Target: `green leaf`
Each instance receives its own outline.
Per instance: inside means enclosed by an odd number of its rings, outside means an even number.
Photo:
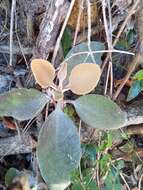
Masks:
[[[64,108],[64,113],[66,113],[69,117],[74,119],[75,113],[76,115],[75,109],[71,106],[73,105],[66,105]]]
[[[89,144],[82,144],[82,148],[83,154],[82,158],[87,159],[85,160],[91,159],[89,160],[95,161],[96,159],[96,154],[97,154],[95,145]]]
[[[143,80],[143,69],[141,70],[140,70],[135,74],[133,78],[136,80]]]
[[[121,110],[118,105],[111,100],[101,95],[94,95],[90,94],[90,95],[83,96],[78,98],[77,100],[73,101],[76,111],[81,119],[82,120],[90,126],[90,127],[102,129],[115,129],[123,127],[125,122],[125,113],[122,111]]]
[[[85,176],[83,180],[84,180],[84,185],[86,186],[86,190],[99,190],[99,189],[94,179],[93,180],[93,176],[88,176],[90,175],[86,176]]]
[[[43,178],[44,178],[45,182],[49,184],[52,190],[59,189],[57,190],[64,189],[70,184],[70,175],[73,170],[78,167],[81,155],[80,142],[79,136],[77,132],[77,130],[74,124],[70,118],[58,107],[57,107],[55,111],[51,113],[44,123],[39,135],[38,145],[37,152],[38,161],[41,173]],[[57,188],[54,187],[56,186]]]
[[[141,91],[142,91],[143,87],[143,80],[137,80],[133,81],[133,83],[130,89],[127,97],[127,101],[129,101],[133,99],[137,96],[138,96]]]
[[[100,174],[103,176],[110,170],[110,164],[109,164],[111,161],[111,155],[107,153],[108,154],[103,154],[103,155],[99,161]]]
[[[105,47],[103,43],[95,41],[92,41],[90,47],[90,49],[89,50],[88,44],[84,42],[78,45],[77,45],[70,50],[67,55],[65,59],[65,62],[67,62],[68,68],[67,67],[68,71],[68,75],[69,75],[74,66],[75,66],[82,63],[95,63],[99,65],[103,62],[101,62],[101,55],[102,57],[103,53],[92,53],[91,55],[90,50],[91,48],[91,51],[98,51],[105,50]],[[78,53],[78,55],[74,55],[76,54]]]
[[[125,166],[125,162],[123,160],[119,160],[117,163],[117,166],[116,167],[118,171],[124,168]]]
[[[78,175],[75,176],[72,182],[71,190],[85,190],[83,189],[90,190],[99,190],[99,188],[98,188],[96,183],[94,179],[93,178],[93,172],[92,168],[88,168],[87,170],[89,171],[87,172],[86,173],[84,169],[84,173],[82,170],[82,178],[81,180],[79,172],[78,170]]]
[[[129,46],[129,45],[126,39],[121,39],[123,40],[119,40],[116,45],[115,48],[121,50],[128,50]]]
[[[113,138],[111,134],[109,132],[107,135],[107,141],[106,148],[108,148],[108,149],[112,147],[113,143]]]
[[[122,190],[122,186],[120,182],[119,174],[118,170],[117,172],[114,168],[111,168],[111,170],[108,174],[105,180],[105,185],[103,189],[104,190]]]
[[[41,112],[45,105],[49,100],[46,96],[46,95],[34,89],[28,89],[22,88],[20,89],[16,89],[5,93],[0,95],[0,116],[4,116],[13,117],[16,119],[21,121],[26,120],[32,119],[34,117],[39,113]]]
[[[130,30],[129,31],[127,35],[127,40],[130,46],[131,45],[132,45],[135,39],[135,35],[136,37],[134,29],[132,29]]]
[[[5,175],[5,182],[6,186],[10,186],[11,185],[13,180],[19,173],[19,171],[15,168],[11,168],[9,169],[8,169]]]
[[[72,46],[72,36],[71,31],[67,26],[66,28],[63,35],[61,43],[62,43],[63,53],[64,51],[64,58],[66,56],[69,50]]]
[[[74,184],[72,185],[71,190],[83,190],[83,188],[80,182],[76,184]]]

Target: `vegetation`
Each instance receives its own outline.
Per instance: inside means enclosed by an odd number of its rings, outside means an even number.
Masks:
[[[0,78],[1,82],[0,87],[0,160],[0,188],[11,190],[38,190],[42,189],[59,190],[130,190],[141,190],[143,186],[143,169],[142,160],[143,156],[142,127],[143,120],[142,101],[143,77],[142,61],[143,55],[143,31],[143,4],[141,0],[134,2],[118,0],[109,1],[105,0],[98,1],[94,0],[74,0],[70,1],[64,0],[43,1],[39,4],[38,0],[34,2],[30,0],[26,2],[22,0],[2,1],[0,3],[0,42],[0,60],[2,64]],[[5,37],[8,31],[9,36]]]

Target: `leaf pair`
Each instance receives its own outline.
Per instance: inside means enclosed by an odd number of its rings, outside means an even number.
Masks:
[[[64,62],[67,66],[67,72],[66,70],[67,79],[69,79],[70,87],[69,85],[70,90],[76,94],[81,95],[87,94],[95,88],[100,78],[101,71],[99,66],[97,66],[101,64],[101,57],[103,54],[103,50],[105,49],[105,45],[103,43],[96,41],[91,41],[90,44],[89,44],[85,42],[79,44],[73,47],[68,53],[65,58]],[[53,86],[53,81],[55,77],[55,70],[54,68],[48,61],[40,59],[36,59],[32,61],[31,65],[32,71],[36,80],[37,83],[43,88],[48,88],[49,86]],[[61,87],[61,83],[63,83],[63,76],[62,79],[60,76],[59,80],[59,87]],[[91,63],[97,65],[95,66],[91,66]],[[59,73],[62,74],[65,76],[65,73]],[[64,65],[62,62],[61,66]],[[56,76],[58,77],[59,72]],[[61,72],[61,70],[58,71]]]
[[[88,63],[84,64],[79,64],[77,65],[73,68],[69,77],[69,84],[68,86],[70,90],[74,93],[78,95],[81,95],[86,94],[90,92],[95,88],[98,83],[99,79],[100,79],[101,71],[100,67],[96,64]],[[48,61],[40,59],[34,59],[31,64],[31,68],[37,83],[43,88],[47,88],[51,86],[53,86],[53,81],[55,77],[55,70],[54,68]],[[61,76],[60,78],[59,76],[59,80],[62,78]],[[61,73],[60,73],[60,76],[63,74]],[[61,84],[61,81],[58,83]],[[65,75],[64,80],[66,77]],[[59,72],[61,71],[60,69]],[[62,81],[63,83],[63,78]]]
[[[95,128],[104,129],[114,129],[119,128],[123,126],[125,121],[125,116],[124,114],[118,106],[117,104],[105,97],[100,95],[85,95],[87,96],[80,97],[76,100],[71,102],[74,105],[77,112],[81,119],[90,126]],[[30,119],[34,117],[39,113],[41,112],[45,105],[45,104],[49,102],[49,98],[44,94],[38,91],[33,89],[28,89],[22,88],[20,89],[16,89],[10,92],[6,92],[5,94],[0,95],[0,116],[4,116],[13,117],[16,119],[21,121]]]

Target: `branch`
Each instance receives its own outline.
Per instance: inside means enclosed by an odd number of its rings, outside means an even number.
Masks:
[[[6,54],[4,53],[9,54],[10,53],[10,49],[8,45],[1,45],[0,43],[0,53],[2,53]],[[33,53],[32,50],[33,52],[32,46],[31,48],[29,47],[22,47],[23,53],[25,55],[29,55]],[[13,45],[13,54],[18,54],[16,55],[22,54],[20,47],[16,45]]]
[[[39,35],[38,35],[35,49],[33,57],[36,58],[40,58],[47,59],[48,56],[51,51],[53,51],[59,31],[60,27],[66,16],[69,6],[69,4],[67,0],[53,0],[51,4],[49,5],[48,6],[44,17],[40,26],[40,30]]]
[[[35,142],[32,138],[32,137],[26,134],[25,136],[18,137],[20,136],[18,135],[12,137],[2,138],[0,140],[0,156],[14,155],[15,154],[28,153],[32,152],[32,149],[36,147],[36,143]]]
[[[127,119],[126,126],[133,125],[135,125],[143,123],[143,100],[139,100],[141,101],[137,101],[133,103],[132,104],[127,106],[125,109],[125,110],[127,114]]]
[[[16,7],[16,0],[12,0],[11,10],[11,14],[10,27],[10,56],[9,65],[12,66],[13,51],[13,34],[14,20],[14,14]]]

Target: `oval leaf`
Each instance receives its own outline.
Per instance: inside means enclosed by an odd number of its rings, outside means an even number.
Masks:
[[[76,94],[81,95],[86,94],[92,91],[97,85],[100,78],[101,73],[101,69],[100,68],[97,64],[88,63],[86,64],[80,64],[74,67],[69,78],[69,83],[71,91]]]
[[[33,60],[32,60],[31,64],[31,68],[36,81],[42,88],[46,88],[52,85],[55,75],[55,70],[51,63],[45,60],[41,59],[35,59]]]
[[[105,97],[101,95],[85,95],[87,96],[83,96],[74,101],[73,103],[77,112],[81,119],[91,127],[95,128],[104,129],[117,129],[123,127],[125,122],[126,116],[124,112],[119,108],[119,106],[112,101]]]
[[[140,70],[135,74],[133,78],[136,80],[143,80],[143,69],[141,70]]]
[[[13,179],[17,176],[18,176],[19,172],[16,168],[12,168],[8,169],[5,175],[5,182],[6,186],[10,186],[12,183]]]
[[[37,153],[38,161],[41,173],[46,183],[48,183],[53,189],[57,187],[61,190],[60,186],[64,188],[69,185],[70,179],[70,173],[76,168],[77,168],[79,163],[81,154],[80,145],[80,140],[75,126],[71,119],[58,107],[55,111],[51,113],[43,125],[39,135],[38,142]]]
[[[45,105],[49,100],[46,95],[34,89],[28,89],[22,88],[20,89],[16,89],[5,93],[0,95],[0,116],[5,116],[12,117],[20,121],[27,120],[34,118],[37,114],[41,112]]]
[[[143,80],[134,80],[128,94],[127,101],[130,101],[139,95],[140,91],[141,92],[143,88]]]
[[[90,53],[90,50],[92,51],[98,51],[105,50],[105,45],[103,43],[96,41],[92,41],[90,44],[90,49],[89,48],[88,43],[84,42],[77,45],[72,48],[68,53],[65,59],[65,61],[68,65],[68,77],[69,75],[70,74],[72,69],[77,65],[83,63],[95,63],[99,65],[102,63],[101,59],[101,55],[102,57],[103,53]]]

